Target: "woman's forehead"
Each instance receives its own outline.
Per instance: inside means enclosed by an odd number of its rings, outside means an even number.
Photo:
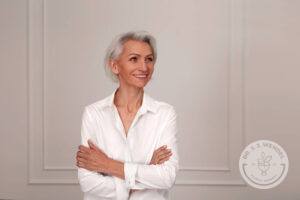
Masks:
[[[145,54],[147,55],[152,54],[152,50],[149,44],[145,42],[132,40],[128,40],[130,41],[126,41],[123,45],[123,53],[130,54],[134,53],[137,54]]]

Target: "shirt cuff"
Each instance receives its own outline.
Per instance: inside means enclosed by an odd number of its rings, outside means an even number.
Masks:
[[[124,180],[117,178],[119,177],[114,177],[115,181],[116,189],[116,199],[121,200],[127,200],[129,196],[129,189],[127,189],[124,183]]]
[[[135,181],[137,170],[138,165],[133,163],[126,162],[124,163],[124,167],[125,183],[127,188],[133,188],[135,185]]]

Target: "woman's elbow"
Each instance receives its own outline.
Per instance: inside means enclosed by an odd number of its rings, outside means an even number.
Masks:
[[[95,186],[91,186],[91,185],[87,183],[88,182],[81,179],[78,179],[78,181],[80,188],[83,193],[87,193],[87,192],[91,191],[91,189]]]
[[[164,185],[164,189],[171,189],[175,183],[177,174],[178,172],[178,168],[173,166],[171,167],[167,170],[164,172],[166,172],[164,177],[163,179]]]

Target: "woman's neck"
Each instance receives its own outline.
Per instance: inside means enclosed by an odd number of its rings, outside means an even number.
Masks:
[[[119,87],[116,91],[114,101],[115,105],[119,108],[122,108],[127,110],[127,112],[134,112],[139,109],[139,108],[142,104],[143,96],[143,92],[144,94],[143,88],[129,87],[125,87],[119,86]]]

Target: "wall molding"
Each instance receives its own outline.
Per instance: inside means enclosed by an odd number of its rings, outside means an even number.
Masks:
[[[12,200],[17,199],[15,195],[10,194],[0,193],[0,200]]]
[[[29,117],[28,132],[29,136],[28,143],[28,170],[28,184],[77,184],[78,182],[74,175],[76,172],[76,167],[66,166],[51,166],[46,163],[45,156],[45,130],[44,121],[45,117],[44,106],[45,105],[44,98],[45,90],[44,75],[45,60],[44,62],[45,40],[45,0],[28,0],[28,95],[28,109]],[[229,0],[229,21],[230,25],[229,30],[229,49],[228,54],[229,58],[228,69],[228,112],[228,120],[226,133],[227,137],[226,145],[227,155],[227,166],[202,167],[192,166],[180,166],[180,172],[191,173],[235,173],[235,178],[230,180],[178,180],[175,185],[200,185],[219,186],[217,185],[241,186],[245,185],[238,173],[237,167],[232,159],[232,155],[236,150],[240,150],[246,143],[245,139],[244,120],[244,73],[243,69],[244,37],[244,1],[236,0]],[[241,138],[240,143],[236,144],[233,140],[233,130],[240,133]],[[238,116],[233,119],[233,112]],[[238,118],[240,123],[236,123]]]

